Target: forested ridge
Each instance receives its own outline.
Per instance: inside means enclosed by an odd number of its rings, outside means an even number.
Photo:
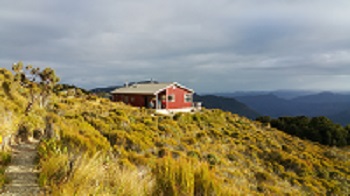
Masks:
[[[188,195],[267,195],[345,195],[349,193],[350,181],[350,171],[349,152],[344,148],[330,147],[300,139],[260,123],[231,113],[216,109],[205,109],[196,113],[180,113],[173,116],[158,116],[148,109],[131,107],[122,103],[115,103],[71,86],[57,85],[58,77],[51,71],[44,72],[50,76],[44,83],[40,77],[43,70],[37,70],[36,80],[32,80],[33,72],[23,76],[21,71],[15,72],[0,68],[0,113],[0,130],[3,135],[16,134],[21,130],[22,135],[32,137],[40,133],[45,133],[38,147],[39,156],[38,165],[40,169],[39,184],[52,195]],[[8,160],[9,153],[4,151],[1,163],[5,164]],[[6,184],[6,176],[0,175],[2,182]]]
[[[350,145],[350,125],[344,126],[334,123],[328,118],[323,116],[310,118],[305,116],[289,117],[280,117],[276,119],[272,119],[266,115],[262,117],[258,117],[257,120],[263,123],[268,123],[273,127],[292,135],[296,136],[303,139],[306,139],[317,142],[321,144],[332,146],[345,146]]]

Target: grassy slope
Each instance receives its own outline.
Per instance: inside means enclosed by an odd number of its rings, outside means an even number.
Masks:
[[[94,97],[70,98],[63,95],[53,97],[52,105],[50,110],[44,111],[36,106],[29,116],[21,119],[21,111],[25,109],[24,99],[17,90],[13,90],[12,97],[1,88],[0,93],[0,103],[7,103],[0,105],[0,111],[13,113],[12,124],[3,119],[0,123],[4,123],[9,127],[6,131],[16,129],[16,122],[24,122],[30,125],[31,129],[44,128],[44,118],[49,115],[55,124],[54,128],[60,136],[61,140],[53,145],[44,142],[41,149],[43,173],[41,177],[42,184],[49,186],[55,185],[57,189],[73,190],[78,193],[77,187],[84,187],[83,183],[79,184],[78,173],[86,179],[99,179],[97,174],[100,169],[88,170],[98,165],[82,158],[75,170],[75,176],[67,179],[61,176],[70,173],[53,171],[49,166],[60,165],[65,168],[69,160],[81,151],[89,152],[90,156],[100,151],[107,152],[110,148],[116,158],[112,160],[115,166],[122,165],[132,173],[138,169],[147,168],[142,171],[148,171],[149,177],[155,183],[154,187],[161,187],[159,183],[160,176],[158,171],[151,168],[166,168],[157,165],[163,156],[175,158],[179,161],[171,164],[190,165],[194,162],[200,164],[207,163],[210,167],[210,173],[215,174],[221,187],[230,187],[228,193],[255,194],[298,194],[313,193],[319,195],[330,193],[347,194],[350,186],[350,171],[349,152],[338,148],[331,148],[319,145],[290,136],[280,131],[264,127],[243,117],[219,110],[207,110],[194,114],[178,114],[172,118],[152,115],[152,111],[130,107],[120,103],[113,103],[107,100]],[[115,180],[123,176],[118,169],[111,167],[107,172]],[[118,182],[112,181],[107,186],[117,186]],[[140,184],[129,184],[124,187],[136,186]],[[57,153],[49,153],[49,148]],[[88,177],[89,173],[94,173],[93,177]],[[106,163],[102,159],[101,167]]]

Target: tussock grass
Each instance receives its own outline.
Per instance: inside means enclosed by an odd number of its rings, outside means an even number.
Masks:
[[[71,173],[69,173],[66,180],[56,185],[52,184],[53,189],[52,190],[53,195],[105,195],[128,196],[136,196],[149,195],[152,185],[152,180],[150,174],[147,170],[141,170],[124,168],[120,168],[116,161],[107,161],[104,155],[98,153],[93,156],[83,155],[76,159],[73,167]]]
[[[219,180],[215,174],[215,171],[210,169],[208,164],[199,162],[195,160],[180,159],[176,160],[168,156],[159,160],[153,170],[153,174],[155,178],[155,186],[153,190],[153,195],[170,196],[193,195],[197,196],[204,195],[229,195],[233,194],[232,190],[226,189],[223,182]]]

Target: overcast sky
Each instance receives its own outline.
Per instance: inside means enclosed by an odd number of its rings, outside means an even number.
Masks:
[[[55,69],[63,83],[73,84],[87,89],[121,84],[125,82],[153,79],[161,81],[177,81],[199,92],[216,92],[246,90],[307,89],[320,90],[350,90],[350,0],[342,0],[222,0],[101,0],[97,1],[81,0],[70,1],[66,0],[53,1],[41,0],[23,1],[3,0],[0,4],[0,66],[10,68],[13,63],[20,60],[27,64],[43,67],[49,66]]]

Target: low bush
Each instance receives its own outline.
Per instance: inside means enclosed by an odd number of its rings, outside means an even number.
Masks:
[[[152,173],[153,173],[155,179],[155,183],[153,191],[153,195],[173,196],[182,195],[220,195],[221,183],[217,178],[212,170],[210,170],[208,164],[199,162],[191,161],[181,158],[176,160],[168,156],[158,160],[158,161]]]

